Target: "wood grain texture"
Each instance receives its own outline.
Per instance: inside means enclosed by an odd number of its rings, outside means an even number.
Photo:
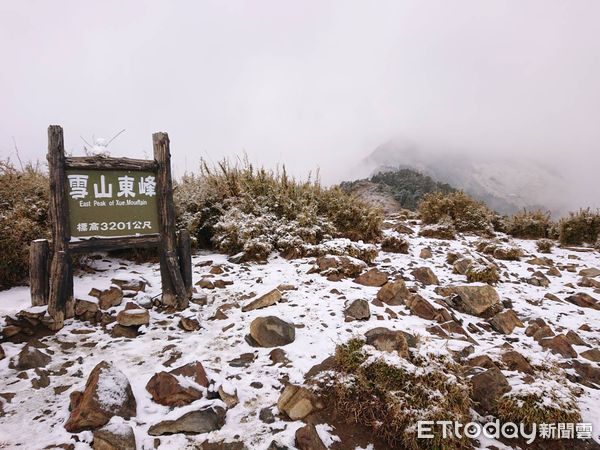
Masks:
[[[133,236],[106,238],[92,237],[74,241],[69,243],[69,249],[74,253],[80,253],[100,251],[107,251],[131,248],[143,248],[156,247],[160,245],[160,234],[149,234],[151,235]]]
[[[66,168],[70,169],[93,170],[123,170],[146,171],[157,171],[157,163],[153,160],[147,160],[127,158],[115,158],[103,156],[85,156],[83,157],[69,157],[65,158]]]
[[[41,239],[31,242],[30,247],[29,272],[31,303],[32,306],[43,306],[48,304],[49,292],[50,247],[49,241],[45,239]]]
[[[188,300],[191,299],[193,293],[192,270],[191,245],[191,240],[190,233],[186,230],[180,230],[177,236],[177,240],[179,263],[184,284]]]

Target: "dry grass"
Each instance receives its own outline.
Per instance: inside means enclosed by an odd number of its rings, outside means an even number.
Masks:
[[[522,423],[529,426],[533,424],[548,423],[577,423],[581,421],[581,416],[576,403],[571,399],[566,399],[551,393],[539,394],[529,393],[531,394],[513,396],[507,395],[500,398],[497,403],[497,415],[500,420],[504,422],[512,421],[519,424]],[[552,406],[546,405],[549,399],[558,406]]]
[[[540,210],[532,211],[523,210],[523,211],[513,215],[505,221],[505,232],[517,238],[528,239],[550,238],[553,225],[549,212],[545,212]]]
[[[554,242],[552,240],[548,239],[541,239],[536,242],[536,247],[539,252],[548,254],[551,253],[554,246]]]
[[[420,420],[445,420],[450,417],[465,423],[469,421],[469,409],[471,405],[468,386],[457,376],[458,370],[451,363],[432,360],[419,362],[428,370],[409,370],[378,360],[367,362],[367,355],[363,350],[363,340],[353,339],[347,343],[337,347],[335,356],[336,370],[342,374],[334,379],[333,386],[328,388],[328,393],[339,413],[353,421],[369,427],[386,441],[391,448],[424,449],[430,448],[463,449],[472,447],[469,439],[452,437],[443,440],[440,433],[436,433],[433,439],[417,440],[416,423]],[[436,364],[438,370],[432,370],[431,364]]]

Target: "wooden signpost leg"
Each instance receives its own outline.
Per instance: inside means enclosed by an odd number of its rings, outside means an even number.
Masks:
[[[30,282],[31,306],[42,306],[48,304],[49,290],[49,266],[50,250],[48,240],[44,239],[40,239],[31,242],[30,249]]]
[[[184,284],[186,290],[187,298],[191,299],[193,293],[192,274],[191,247],[191,240],[189,232],[186,230],[181,230],[178,234],[178,250],[179,262]]]
[[[48,312],[52,319],[54,329],[60,329],[63,325],[65,319],[72,315],[74,308],[74,302],[71,258],[68,249],[68,245],[70,238],[70,232],[68,218],[69,211],[68,206],[68,192],[66,183],[63,129],[59,126],[51,125],[48,129],[48,160],[50,179],[50,212],[52,219],[52,228],[54,252],[50,274],[50,284],[48,304]]]
[[[161,132],[153,134],[154,157],[158,165],[156,184],[156,193],[161,241],[160,257],[162,288],[163,292],[162,297],[163,305],[174,306],[178,309],[183,309],[187,307],[188,301],[184,282],[182,277],[178,259],[175,255],[177,250],[175,228],[175,216],[173,200],[173,191],[170,164],[170,152],[169,139],[166,133]]]

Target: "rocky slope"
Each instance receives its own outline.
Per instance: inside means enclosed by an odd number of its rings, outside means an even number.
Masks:
[[[355,337],[366,339],[369,355],[408,370],[419,357],[432,362],[440,357],[456,362],[471,390],[473,420],[493,409],[493,402],[502,396],[526,393],[563,401],[571,398],[583,421],[592,424],[595,442],[600,440],[600,253],[556,248],[552,254],[539,254],[534,241],[510,240],[505,236],[483,246],[475,235],[446,240],[420,236],[419,221],[392,219],[373,266],[351,257],[335,256],[289,260],[273,255],[266,264],[233,264],[223,255],[203,252],[194,256],[194,279],[197,291],[188,310],[172,313],[155,306],[161,283],[158,265],[133,263],[111,259],[91,260],[89,272],[76,277],[77,316],[55,335],[43,328],[44,307],[30,308],[26,287],[0,292],[2,320],[0,362],[0,448],[79,448],[318,449],[390,448],[365,427],[344,425],[344,419],[334,414],[312,381],[328,374],[336,347]],[[471,442],[473,448],[515,448],[516,444],[484,438]],[[493,286],[468,280],[494,269],[499,281]],[[574,441],[581,448],[598,448],[594,441]]]

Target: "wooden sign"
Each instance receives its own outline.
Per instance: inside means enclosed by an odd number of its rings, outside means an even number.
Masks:
[[[153,138],[154,160],[144,160],[101,156],[65,157],[63,131],[60,126],[50,126],[48,130],[48,157],[50,184],[50,210],[52,221],[52,246],[42,240],[34,241],[31,246],[30,267],[30,281],[33,305],[48,304],[48,312],[52,319],[51,328],[60,329],[66,319],[74,316],[72,255],[78,253],[154,246],[159,248],[163,306],[185,309],[192,294],[191,257],[189,233],[182,231],[176,237],[170,161],[169,139],[167,133],[154,133]],[[49,279],[46,275],[50,248],[53,252]]]

